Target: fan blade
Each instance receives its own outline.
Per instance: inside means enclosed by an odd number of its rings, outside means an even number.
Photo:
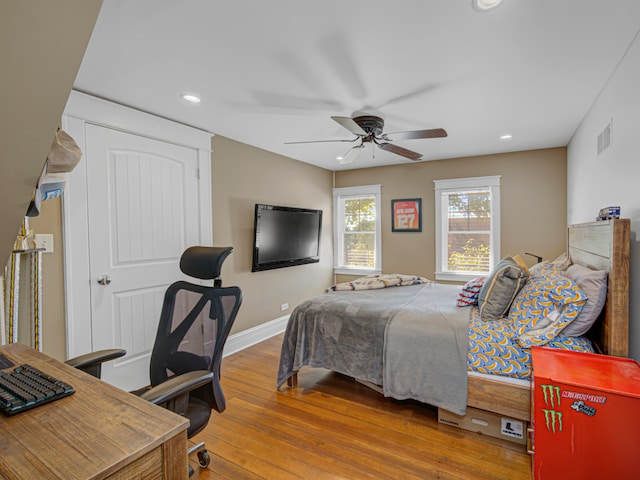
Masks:
[[[358,137],[357,137],[353,139],[344,139],[326,140],[306,141],[302,141],[284,142],[284,144],[295,144],[316,143],[337,142],[354,142],[360,138]]]
[[[382,149],[389,152],[402,156],[414,161],[420,160],[422,158],[422,154],[415,152],[393,144],[387,143],[381,143],[377,145]]]
[[[329,112],[334,111],[341,107],[340,103],[330,99],[302,97],[288,95],[265,91],[253,91],[253,98],[259,102],[260,106],[282,109],[295,110],[314,110],[312,111],[323,110]]]
[[[354,162],[357,157],[361,152],[363,150],[364,146],[362,143],[361,145],[353,147],[339,160],[337,161],[341,164],[349,164]]]
[[[441,128],[436,129],[432,129],[402,132],[388,133],[386,135],[394,137],[394,140],[424,139],[429,138],[439,138],[448,136],[447,132]]]
[[[317,45],[320,51],[326,58],[327,64],[333,71],[346,88],[350,98],[359,102],[367,97],[367,90],[360,72],[357,70],[358,60],[358,56],[354,50],[354,43],[361,43],[357,41],[359,40],[345,34],[330,34],[325,38],[320,40]]]
[[[362,129],[352,118],[348,117],[332,116],[331,118],[342,126],[356,135],[361,136],[368,136],[367,132]]]
[[[378,109],[394,103],[403,102],[419,96],[432,90],[436,87],[432,84],[429,84],[418,88],[414,90],[397,96],[393,98],[387,100],[377,106]]]

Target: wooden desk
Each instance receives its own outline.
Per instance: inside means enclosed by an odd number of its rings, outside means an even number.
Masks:
[[[175,480],[187,478],[187,419],[152,404],[53,359],[22,344],[12,344],[0,347],[0,351],[18,365],[27,363],[72,385],[76,392],[67,397],[8,418],[0,413],[0,479],[63,479],[67,480],[80,479],[160,479]]]

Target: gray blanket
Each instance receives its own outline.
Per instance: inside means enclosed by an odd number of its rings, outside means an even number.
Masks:
[[[384,395],[398,399],[415,399],[462,415],[466,414],[467,398],[467,362],[469,309],[456,307],[456,297],[461,288],[457,286],[435,284],[431,286],[427,285],[415,299],[398,310],[386,328],[383,371],[383,387]]]
[[[278,389],[303,366],[326,368],[356,378],[384,386],[385,395],[397,398],[411,398],[459,413],[465,411],[467,391],[466,364],[468,309],[459,309],[454,305],[459,286],[428,284],[366,291],[331,292],[309,300],[299,305],[291,314],[283,342],[277,381]]]

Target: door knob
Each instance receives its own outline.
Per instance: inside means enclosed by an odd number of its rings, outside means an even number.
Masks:
[[[111,279],[110,275],[102,275],[97,278],[97,283],[104,286],[108,285],[111,283]]]

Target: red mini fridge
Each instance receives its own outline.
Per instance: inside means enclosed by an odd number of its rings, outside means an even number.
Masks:
[[[640,479],[640,363],[631,359],[541,347],[532,347],[533,370],[531,443],[533,476],[534,480],[575,479]]]

